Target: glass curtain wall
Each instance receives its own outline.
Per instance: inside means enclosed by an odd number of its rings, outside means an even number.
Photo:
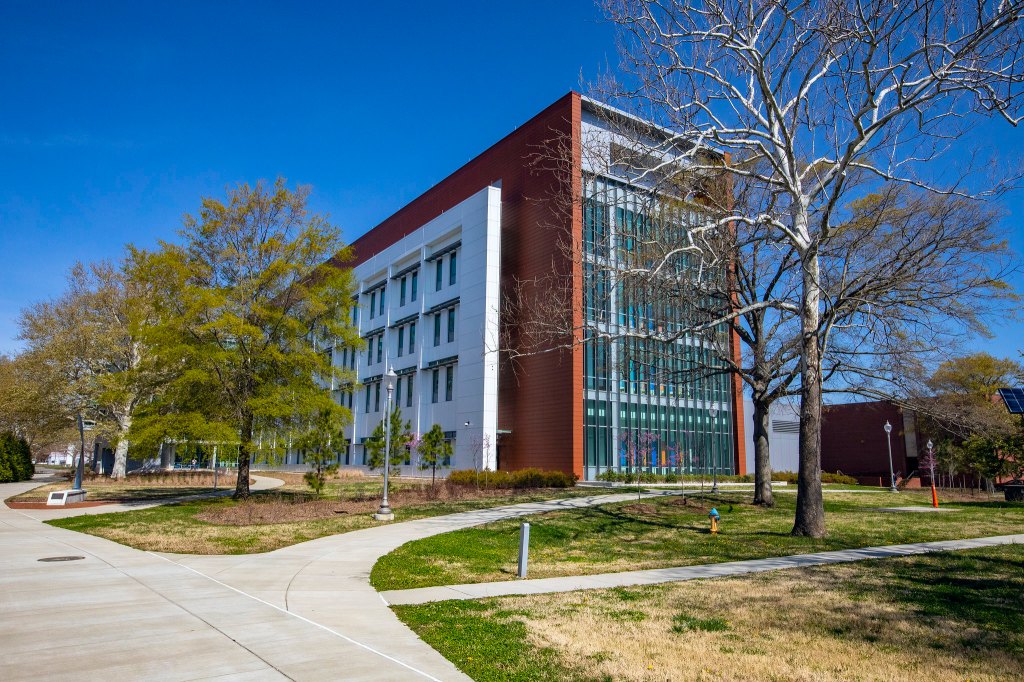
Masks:
[[[728,348],[725,325],[698,336],[684,333],[700,315],[708,315],[714,304],[698,298],[698,287],[689,290],[679,285],[691,276],[705,276],[686,252],[669,256],[667,245],[684,243],[688,228],[699,216],[690,209],[668,208],[634,187],[605,178],[584,175],[583,253],[585,334],[584,355],[584,458],[586,479],[594,479],[604,471],[698,474],[734,474],[731,379],[713,348]],[[651,279],[649,273],[657,263],[669,264],[668,277]],[[639,281],[627,272],[639,269],[648,273]]]

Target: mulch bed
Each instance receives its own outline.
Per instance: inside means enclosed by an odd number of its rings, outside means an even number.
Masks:
[[[375,494],[353,499],[318,499],[278,496],[263,496],[228,506],[215,506],[196,515],[197,519],[219,525],[243,526],[281,523],[336,518],[347,515],[373,514],[380,506],[380,496]],[[488,498],[507,496],[511,490],[482,490],[440,484],[432,491],[428,485],[419,489],[393,491],[388,498],[393,507],[418,505],[430,502],[440,503],[449,500]],[[537,492],[529,490],[518,490],[519,493]]]

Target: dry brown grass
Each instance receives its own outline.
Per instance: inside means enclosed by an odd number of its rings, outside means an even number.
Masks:
[[[636,588],[501,599],[500,611],[511,614],[526,625],[532,646],[553,648],[568,665],[576,667],[583,661],[590,677],[634,681],[665,680],[713,680],[725,682],[754,680],[823,682],[853,680],[954,682],[1020,679],[1021,661],[1000,650],[985,650],[984,643],[1000,634],[965,626],[962,621],[919,617],[905,605],[857,598],[835,584],[843,580],[870,581],[874,579],[862,564],[816,568],[750,577],[681,583],[659,588]],[[708,632],[699,628],[673,632],[678,615],[723,620],[726,629]]]
[[[129,512],[71,517],[50,522],[60,527],[93,534],[143,550],[201,554],[259,553],[333,534],[346,532],[380,524],[371,517],[380,502],[380,481],[342,483],[342,494],[316,499],[309,493],[279,492],[258,493],[244,502],[222,497],[190,501]],[[588,494],[588,491],[560,490],[479,491],[438,484],[435,491],[420,482],[414,485],[397,484],[389,497],[400,521],[505,504]]]
[[[212,492],[214,481],[213,472],[181,470],[179,471],[164,471],[141,474],[132,474],[123,479],[115,480],[105,476],[88,473],[83,477],[83,488],[87,490],[89,500],[109,500],[113,501],[154,499]],[[47,484],[8,499],[18,502],[45,502],[50,492],[57,490],[65,490],[72,485],[74,473],[66,473],[66,480]],[[237,475],[221,473],[218,478],[218,488],[233,487]]]
[[[252,471],[256,475],[283,480],[285,484],[277,490],[296,492],[309,492],[310,490],[304,479],[304,471],[278,471],[269,470],[265,471]],[[328,489],[348,483],[373,480],[360,470],[341,469],[333,476],[327,477]]]
[[[120,543],[149,551],[190,554],[260,553],[323,536],[367,527],[373,524],[372,518],[366,515],[343,515],[336,519],[324,519],[311,521],[248,526],[236,526],[172,522],[162,524],[158,530],[148,524],[126,522],[108,526],[98,535]]]

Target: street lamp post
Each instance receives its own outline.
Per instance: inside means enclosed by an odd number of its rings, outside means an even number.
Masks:
[[[477,458],[475,448],[472,443],[469,442],[469,431],[471,427],[471,422],[467,420],[464,422],[464,426],[467,442],[473,450],[473,463],[475,471],[477,489],[479,489],[479,482],[481,465],[477,465]]]
[[[889,459],[890,477],[891,484],[890,488],[890,492],[896,493],[898,490],[896,486],[892,461],[891,436],[892,426],[887,419],[883,428],[886,433]]]
[[[713,493],[718,493],[717,472],[718,462],[717,449],[714,442],[716,422],[717,408],[713,406],[709,409],[709,413],[711,420],[711,425],[712,451],[714,460],[713,465],[713,485],[711,491]]]
[[[374,517],[377,521],[389,521],[394,520],[394,514],[389,505],[388,495],[389,489],[390,449],[390,427],[389,420],[392,397],[397,376],[393,368],[389,368],[383,379],[386,390],[386,398],[384,415],[382,417],[382,426],[385,436],[384,465],[384,481],[382,502]]]
[[[933,451],[933,443],[930,439],[927,443],[927,448],[929,456],[929,464],[932,499],[932,506],[937,509],[938,507],[937,493],[935,483],[934,465],[935,463]]]

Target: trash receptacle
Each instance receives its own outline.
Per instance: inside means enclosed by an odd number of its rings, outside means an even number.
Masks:
[[[1005,500],[1009,502],[1024,502],[1024,481],[1016,480],[1003,484],[1003,488]]]

